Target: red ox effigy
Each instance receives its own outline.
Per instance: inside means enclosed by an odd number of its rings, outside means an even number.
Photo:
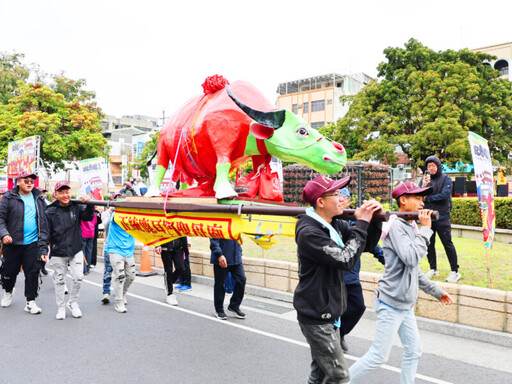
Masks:
[[[228,178],[229,171],[237,167],[251,157],[254,171],[247,179],[246,184],[248,190],[244,196],[282,200],[282,194],[274,192],[280,186],[271,179],[269,163],[271,156],[309,166],[319,172],[326,174],[338,173],[346,163],[346,154],[341,144],[331,141],[312,128],[301,118],[288,110],[276,110],[260,91],[247,82],[237,81],[231,84],[221,76],[216,75],[206,79],[203,85],[204,94],[191,99],[167,120],[160,133],[157,151],[158,159],[155,176],[147,195],[154,196],[159,194],[159,186],[170,163],[174,165],[173,181],[179,180],[190,185],[197,183],[196,187],[174,192],[172,196],[214,196],[218,199],[229,198],[237,195]]]

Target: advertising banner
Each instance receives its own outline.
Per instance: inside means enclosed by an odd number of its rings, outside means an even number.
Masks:
[[[80,161],[79,163],[81,186],[85,192],[85,194],[91,194],[95,200],[103,200],[103,196],[102,187],[103,187],[102,180],[103,164],[104,162],[102,158],[94,158]]]
[[[295,230],[296,218],[280,216],[213,213],[181,212],[166,214],[160,210],[137,209],[131,208],[116,208],[115,221],[132,236],[146,245],[156,246],[183,236],[232,239],[242,242],[241,234],[250,238],[263,248],[267,249],[278,242],[274,240],[276,235],[295,237]]]
[[[8,178],[16,178],[18,174],[25,170],[37,174],[38,169],[39,155],[40,136],[33,136],[7,143],[8,144],[8,157],[7,172]]]
[[[495,215],[494,192],[494,186],[493,171],[490,153],[487,140],[470,131],[468,138],[472,155],[479,203],[482,219],[483,234],[485,246],[490,249],[491,248],[495,232]]]

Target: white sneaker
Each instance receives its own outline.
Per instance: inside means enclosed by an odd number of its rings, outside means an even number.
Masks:
[[[82,313],[77,302],[68,302],[66,306],[71,311],[72,315],[74,318],[78,318],[82,317]]]
[[[119,313],[126,313],[127,311],[126,307],[125,306],[124,302],[117,302],[114,307],[115,311]]]
[[[104,293],[101,302],[104,304],[109,304],[110,302],[110,294],[106,293]]]
[[[24,309],[27,312],[31,314],[40,314],[41,312],[41,310],[37,305],[34,300],[28,301]]]
[[[10,293],[5,291],[4,289],[4,292],[3,297],[1,301],[1,306],[5,308],[10,306],[12,302],[12,298],[14,291],[14,287],[13,289]]]
[[[176,296],[173,294],[169,294],[166,299],[166,303],[173,306],[177,306],[178,304],[178,302]]]
[[[431,269],[424,275],[429,279],[430,279],[435,276],[435,277],[439,277],[439,272],[437,270]]]
[[[64,320],[66,317],[66,308],[64,307],[60,308],[59,308],[57,313],[56,315],[56,319],[59,320]]]
[[[451,271],[447,279],[445,280],[446,282],[455,283],[459,280],[460,280],[462,276],[461,275],[459,272]]]

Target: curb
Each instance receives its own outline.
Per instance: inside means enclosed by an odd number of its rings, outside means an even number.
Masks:
[[[416,316],[418,327],[419,329],[436,333],[497,345],[512,348],[512,334],[473,327],[465,325],[448,322]],[[246,285],[246,293],[254,296],[271,299],[288,303],[293,303],[293,295],[294,294],[251,285]],[[214,287],[214,279],[210,277],[198,275],[192,275],[192,281],[198,284]],[[371,308],[367,308],[362,318],[376,321],[377,315],[375,311]]]

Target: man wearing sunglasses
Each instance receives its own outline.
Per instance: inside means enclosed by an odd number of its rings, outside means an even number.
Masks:
[[[34,173],[25,171],[19,174],[17,178],[17,185],[10,191],[6,192],[0,203],[0,237],[4,248],[1,278],[4,293],[0,305],[5,308],[10,306],[18,273],[22,266],[25,276],[25,290],[26,302],[25,311],[31,314],[38,314],[42,312],[35,302],[38,292],[38,278],[41,265],[40,260],[47,261],[48,251],[48,227],[45,214],[46,205],[42,192],[33,187],[37,177]]]

